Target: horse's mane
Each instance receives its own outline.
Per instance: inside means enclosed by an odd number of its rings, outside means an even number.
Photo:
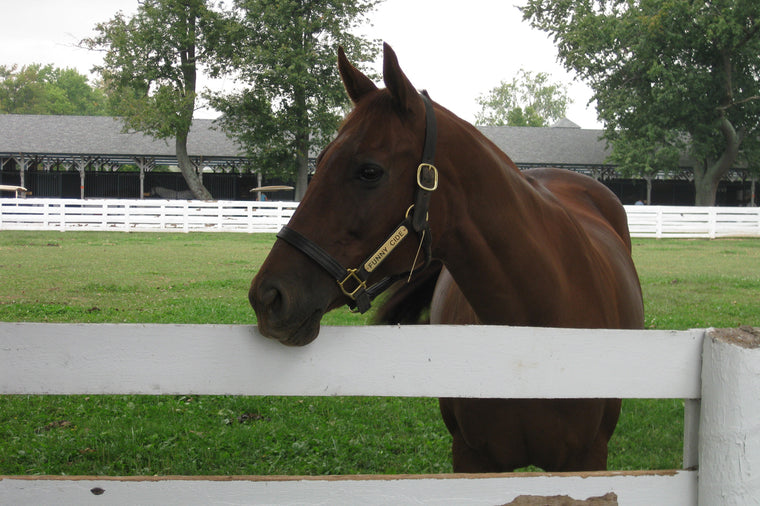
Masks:
[[[439,111],[459,128],[474,138],[491,153],[502,162],[501,164],[505,170],[510,170],[519,174],[520,170],[508,155],[498,146],[473,125],[459,117],[454,113],[439,104],[436,104]]]

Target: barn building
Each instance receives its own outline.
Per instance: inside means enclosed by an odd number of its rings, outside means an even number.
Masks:
[[[160,140],[138,132],[124,132],[122,122],[117,118],[109,117],[0,114],[0,184],[24,186],[31,197],[92,198],[190,198],[182,175],[171,169],[177,165],[173,142]],[[550,128],[482,126],[478,128],[512,158],[519,167],[557,166],[580,172],[596,178],[608,185],[627,205],[646,197],[646,181],[621,177],[607,161],[609,151],[600,130],[582,129],[565,118]],[[250,189],[263,184],[280,184],[288,181],[263,180],[237,144],[218,127],[213,120],[196,119],[190,132],[188,150],[207,187],[215,198],[221,200],[247,200],[255,198]],[[693,205],[694,191],[689,167],[680,167],[675,177],[661,175],[652,183],[652,204]],[[720,184],[717,205],[746,205],[750,200],[752,184],[748,171],[735,170]],[[292,196],[285,193],[278,195],[282,200]]]

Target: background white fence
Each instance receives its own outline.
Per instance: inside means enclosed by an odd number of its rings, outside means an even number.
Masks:
[[[287,222],[297,206],[294,202],[145,200],[102,199],[98,200],[56,199],[28,199],[4,198],[0,201],[0,230],[62,230],[137,231],[169,231],[276,232]],[[631,233],[635,237],[654,237],[711,238],[731,236],[760,236],[760,208],[715,207],[637,206],[626,206]]]
[[[760,236],[760,207],[697,207],[675,206],[626,206],[630,232],[633,237],[680,238],[712,238],[734,236]]]
[[[490,326],[324,327],[318,340],[303,348],[289,348],[260,336],[253,326],[0,323],[0,394],[203,394],[320,396],[343,395],[573,398],[577,397],[686,398],[684,468],[699,465],[699,470],[594,473],[325,477],[50,477],[0,476],[0,497],[9,504],[158,504],[162,503],[227,504],[287,503],[312,504],[505,504],[521,496],[568,496],[577,500],[615,494],[620,505],[746,505],[760,497],[760,431],[757,424],[760,419],[760,331],[636,331],[528,328]]]
[[[7,199],[0,199],[0,230],[62,230],[133,231],[178,231],[182,232],[203,231],[234,232],[276,232],[289,221],[298,203],[290,202],[158,200],[99,199],[95,200],[55,199]]]

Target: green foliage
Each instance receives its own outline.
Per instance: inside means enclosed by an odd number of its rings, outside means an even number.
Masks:
[[[20,68],[16,66],[0,66],[0,113],[17,114],[85,115],[109,115],[104,90],[98,86],[90,86],[87,77],[70,68],[62,69],[47,65],[34,64]]]
[[[561,119],[565,116],[568,104],[572,102],[568,96],[567,85],[560,83],[550,83],[548,74],[541,72],[534,74],[528,71],[521,69],[511,83],[503,81],[486,95],[481,95],[477,100],[482,109],[476,115],[475,122],[480,125],[545,127]]]
[[[562,61],[592,87],[600,116],[612,141],[617,143],[616,132],[625,132],[620,142],[636,139],[642,142],[653,142],[652,129],[674,136],[687,136],[692,156],[698,205],[713,205],[718,181],[729,169],[758,148],[757,142],[744,143],[759,136],[760,82],[757,71],[760,66],[760,3],[737,0],[718,2],[694,2],[687,0],[599,0],[591,2],[568,2],[564,0],[530,0],[521,10],[532,25],[553,35]],[[654,145],[648,151],[658,151],[658,146]]]
[[[211,104],[223,113],[222,124],[227,131],[239,140],[255,163],[264,173],[289,178],[296,176],[296,194],[298,199],[305,190],[309,156],[312,146],[324,145],[335,132],[348,102],[336,68],[337,46],[342,45],[351,59],[357,62],[372,60],[377,53],[377,45],[354,35],[350,32],[365,21],[365,15],[378,4],[378,0],[332,0],[321,2],[310,0],[237,0],[223,22],[224,29],[218,31],[225,40],[220,45],[219,60],[216,73],[234,76],[247,85],[244,90],[224,96],[210,97]]]
[[[233,397],[225,396],[0,396],[0,474],[155,475],[434,473],[451,471],[450,440],[434,399]],[[255,318],[245,296],[251,279],[276,240],[271,234],[43,232],[4,232],[0,232],[0,268],[8,274],[0,286],[0,321],[191,323],[253,324]],[[634,239],[633,255],[643,286],[647,328],[678,329],[747,325],[760,326],[760,241],[756,239],[692,240],[660,240]],[[673,469],[681,466],[684,403],[680,400],[624,400],[620,422],[610,445],[610,469]],[[329,325],[365,325],[370,317],[339,309],[328,314],[322,322]],[[176,262],[175,258],[192,258],[193,262]]]
[[[145,0],[140,3],[136,14],[128,20],[120,11],[112,20],[96,25],[98,35],[82,42],[86,47],[105,51],[103,66],[97,67],[108,90],[111,106],[117,115],[123,118],[126,129],[141,131],[160,139],[175,138],[178,164],[188,186],[198,199],[212,199],[211,195],[204,186],[187,153],[187,139],[196,105],[198,67],[208,62],[210,55],[208,39],[216,36],[207,33],[215,28],[216,14],[209,9],[205,0]]]
[[[205,61],[205,50],[201,19],[211,15],[204,0],[149,0],[141,2],[136,14],[128,19],[119,11],[112,20],[96,25],[97,35],[82,42],[91,49],[105,51],[103,65],[94,67],[102,76],[117,115],[123,116],[129,128],[145,132],[157,138],[172,138],[189,128],[195,106],[197,66]]]
[[[627,177],[639,176],[650,179],[660,172],[667,174],[676,172],[679,167],[681,154],[684,148],[683,141],[668,131],[658,131],[655,127],[641,130],[640,136],[634,135],[627,130],[608,133],[607,139],[612,141],[612,152],[607,161],[617,166],[617,171]]]

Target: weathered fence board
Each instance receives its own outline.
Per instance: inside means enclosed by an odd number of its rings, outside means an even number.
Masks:
[[[340,395],[453,397],[568,398],[579,397],[700,398],[700,364],[703,330],[681,331],[649,331],[556,329],[488,326],[324,327],[318,340],[303,348],[290,348],[260,336],[254,326],[226,325],[0,323],[0,392],[15,394],[200,394],[325,396]]]
[[[0,323],[0,394],[174,394],[442,396],[567,398],[578,397],[604,397],[687,398],[685,465],[698,465],[700,471],[623,472],[567,474],[322,477],[46,477],[0,476],[0,497],[4,503],[69,504],[109,503],[280,504],[506,504],[523,496],[566,496],[579,500],[608,495],[608,504],[669,504],[732,505],[748,504],[760,497],[760,482],[755,471],[760,467],[760,401],[760,329],[669,331],[564,329],[472,326],[326,327],[318,340],[304,348],[288,348],[259,336],[254,327],[238,325],[161,325]]]
[[[487,505],[506,504],[521,496],[565,496],[578,500],[603,496],[613,491],[620,505],[696,505],[697,471],[661,472],[555,474],[374,476],[292,477],[149,477],[127,478],[77,477],[0,477],[0,497],[9,504],[103,505],[166,504],[241,505],[260,504],[339,505],[395,505],[407,504],[452,505]]]

